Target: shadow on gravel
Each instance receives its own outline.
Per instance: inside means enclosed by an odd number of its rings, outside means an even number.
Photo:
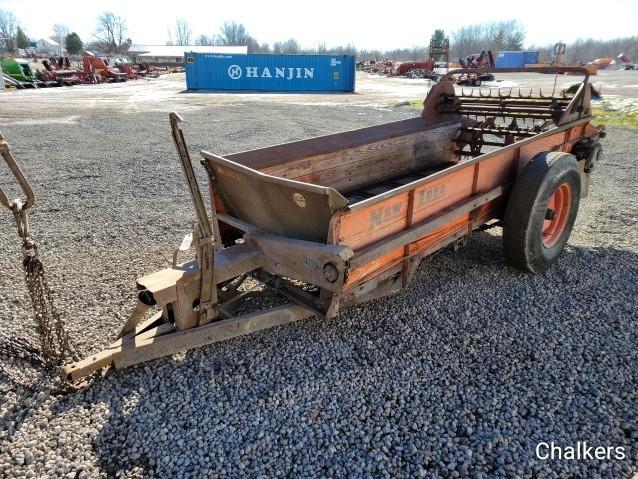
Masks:
[[[10,440],[21,429],[23,424],[29,417],[31,412],[39,408],[48,400],[51,389],[41,392],[40,385],[50,383],[47,373],[38,368],[33,371],[33,367],[28,361],[14,360],[10,365],[0,364],[0,382],[3,386],[0,390],[0,398],[8,395],[12,396],[11,406],[1,408],[0,421],[0,436]],[[24,378],[23,369],[30,369],[31,382]],[[3,356],[0,361],[6,361]],[[36,378],[32,379],[35,373]]]
[[[370,476],[487,477],[503,476],[628,477],[638,469],[638,351],[638,321],[636,314],[638,254],[613,248],[568,247],[558,263],[546,275],[526,275],[504,266],[499,237],[483,233],[472,236],[466,249],[455,253],[448,250],[427,259],[410,288],[400,294],[352,309],[327,322],[314,318],[245,338],[237,339],[117,373],[60,403],[56,415],[71,407],[101,402],[108,404],[109,416],[93,443],[104,473],[165,477],[272,477],[278,474],[290,477]],[[579,440],[594,446],[623,446],[628,452],[626,460],[542,460],[535,458],[535,446],[542,441],[575,447]]]

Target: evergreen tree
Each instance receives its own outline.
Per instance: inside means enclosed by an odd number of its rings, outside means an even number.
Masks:
[[[16,44],[17,48],[21,49],[25,49],[30,47],[30,43],[28,38],[20,26],[17,27],[16,36]]]
[[[80,53],[83,49],[83,43],[77,33],[71,31],[65,38],[65,47],[67,51],[70,55],[76,55]]]

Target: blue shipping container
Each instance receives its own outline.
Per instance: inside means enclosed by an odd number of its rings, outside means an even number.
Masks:
[[[532,64],[538,64],[539,62],[539,52],[537,51],[525,51],[524,54],[524,63],[525,65]]]
[[[503,51],[498,53],[495,63],[496,68],[524,68],[524,52],[520,51]]]
[[[235,55],[185,52],[186,83],[189,90],[242,90],[265,91],[335,91],[350,92],[354,91],[355,75],[355,56],[339,55],[288,55],[266,54],[239,54]]]

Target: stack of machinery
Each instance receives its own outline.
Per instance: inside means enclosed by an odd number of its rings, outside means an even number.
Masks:
[[[465,59],[459,59],[459,63],[464,69],[469,70],[469,69],[476,70],[494,68],[495,64],[494,58],[491,50],[486,51],[481,51],[480,53],[468,55]],[[474,73],[473,72],[463,74],[457,79],[457,83],[460,85],[481,86],[482,82],[494,81],[496,77],[491,73]]]
[[[80,84],[94,84],[106,82],[120,82],[147,76],[157,76],[157,70],[147,64],[130,64],[120,61],[113,67],[107,58],[86,54],[82,60],[82,68],[73,67],[68,57],[49,58],[41,60],[42,69],[34,70],[32,62],[22,59],[6,58],[0,63],[2,70],[2,80],[4,85],[18,89],[69,86]]]
[[[417,61],[395,62],[386,59],[380,62],[374,60],[366,62],[357,62],[357,69],[370,73],[381,74],[389,76],[399,76],[411,78],[421,78],[437,80],[448,71],[449,59],[449,39],[447,37],[442,41],[437,42],[433,40],[430,43],[428,60],[424,61]]]

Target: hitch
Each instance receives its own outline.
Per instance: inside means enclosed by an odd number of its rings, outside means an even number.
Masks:
[[[180,264],[174,264],[169,268],[145,276],[137,280],[138,297],[136,306],[120,333],[117,340],[104,350],[79,361],[64,366],[60,372],[66,380],[75,380],[103,368],[114,366],[118,369],[174,353],[305,318],[323,312],[307,302],[307,298],[288,297],[295,302],[260,311],[236,316],[232,315],[242,300],[265,293],[265,291],[236,291],[250,273],[264,284],[290,270],[297,270],[305,280],[336,290],[342,285],[346,275],[348,262],[354,253],[347,247],[296,240],[255,229],[244,233],[244,242],[224,249],[220,237],[217,213],[213,204],[211,219],[207,215],[180,124],[182,120],[176,113],[170,113],[170,121],[173,138],[189,189],[198,223],[193,240],[197,246],[196,259]],[[308,262],[312,259],[320,263],[324,268],[308,268]],[[154,307],[161,309],[147,318],[147,313]]]
[[[9,200],[8,198],[0,187],[0,205],[12,210],[13,211],[27,210],[32,207],[35,201],[35,197],[31,187],[23,173],[12,154],[8,144],[0,132],[0,154],[5,161],[25,196],[25,200],[19,199]]]
[[[39,256],[37,246],[30,234],[28,210],[35,204],[35,196],[31,187],[24,174],[17,163],[4,137],[0,133],[0,154],[5,161],[22,191],[24,198],[9,199],[0,187],[0,205],[10,209],[13,213],[19,235],[22,240],[23,266],[26,284],[34,312],[36,325],[35,329],[40,342],[39,361],[46,367],[58,366],[69,357],[77,359],[79,355],[78,348],[71,340],[66,330],[65,325],[56,308],[46,279],[44,267]]]
[[[199,318],[198,325],[208,324],[218,316],[216,309],[217,297],[217,287],[213,279],[214,263],[214,245],[221,245],[221,240],[215,210],[213,205],[213,222],[215,234],[214,238],[199,187],[185,141],[181,126],[182,118],[173,111],[169,116],[172,135],[186,179],[198,222],[199,237],[197,241],[197,248],[201,278],[201,287],[199,301]]]

